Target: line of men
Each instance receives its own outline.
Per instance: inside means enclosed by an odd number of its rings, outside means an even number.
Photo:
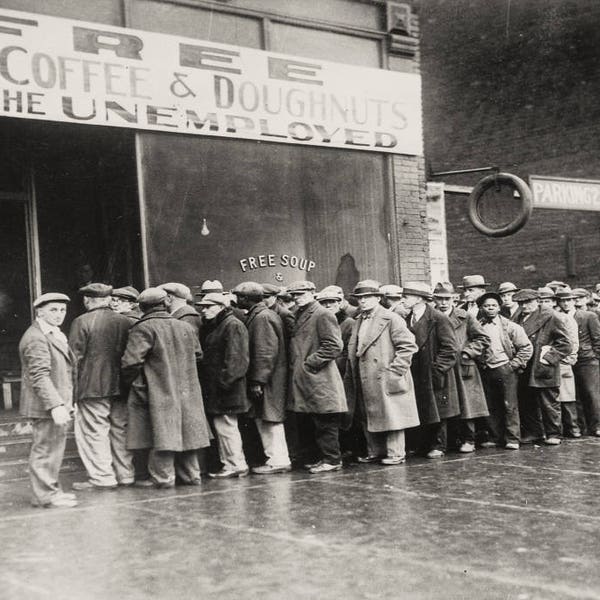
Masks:
[[[228,294],[217,280],[205,282],[194,309],[191,289],[180,283],[169,283],[142,291],[93,283],[80,289],[86,312],[73,321],[68,340],[60,330],[69,300],[64,294],[47,293],[34,300],[36,319],[21,340],[22,381],[21,412],[34,421],[30,469],[34,505],[50,507],[76,506],[75,496],[62,490],[58,478],[69,420],[74,416],[77,447],[88,477],[72,485],[75,490],[105,490],[128,485],[169,488],[176,484],[199,485],[202,470],[214,478],[243,477],[249,473],[272,474],[290,471],[294,463],[314,474],[340,470],[344,454],[366,463],[400,464],[408,451],[439,459],[451,447],[468,454],[478,446],[516,449],[526,440],[557,446],[563,434],[579,438],[583,433],[600,436],[600,322],[596,313],[584,309],[590,293],[554,281],[539,290],[521,289],[507,282],[491,293],[482,275],[464,277],[462,305],[451,283],[440,283],[433,289],[424,282],[407,282],[402,288],[369,280],[358,282],[352,294],[359,308],[350,305],[337,285],[318,291],[311,281],[294,282],[284,291],[273,285],[244,281]],[[214,437],[218,457],[205,452]]]

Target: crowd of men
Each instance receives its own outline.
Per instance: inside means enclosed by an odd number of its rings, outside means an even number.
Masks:
[[[170,488],[177,484],[199,485],[203,474],[216,479],[282,473],[298,466],[315,475],[341,469],[344,461],[393,465],[403,463],[408,453],[439,459],[450,449],[467,454],[478,448],[500,447],[515,451],[527,441],[556,447],[564,437],[600,436],[600,324],[595,293],[554,281],[539,289],[520,289],[508,281],[492,291],[482,275],[464,276],[460,295],[450,283],[406,282],[403,287],[366,280],[359,282],[348,299],[337,285],[317,291],[312,281],[297,281],[286,288],[246,281],[227,292],[218,281],[207,281],[196,296],[182,283],[167,283],[139,292],[131,287],[116,289],[98,282],[80,288],[86,312],[73,320],[68,338],[61,331],[69,298],[59,293],[45,293],[34,301],[36,318],[19,343],[22,366],[21,413],[33,420],[33,440],[29,463],[34,506],[71,507],[78,504],[74,494],[63,491],[58,480],[69,422],[74,419],[75,441],[88,478],[73,484],[73,490],[106,490],[124,486]]]

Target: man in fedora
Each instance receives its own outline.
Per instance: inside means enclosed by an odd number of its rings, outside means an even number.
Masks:
[[[314,426],[316,442],[320,457],[317,462],[309,466],[309,473],[316,474],[340,470],[342,466],[339,436],[342,414],[347,412],[347,403],[342,379],[335,361],[343,349],[340,328],[334,315],[315,300],[315,284],[309,281],[295,281],[288,288],[288,292],[293,296],[297,306],[295,327],[290,343],[290,385],[292,410],[298,413],[309,415]]]
[[[132,324],[138,320],[142,314],[137,304],[137,300],[139,293],[137,289],[131,286],[127,286],[120,288],[114,288],[111,295],[110,307],[113,311],[124,315],[129,318]]]
[[[490,342],[484,353],[478,360],[481,367],[482,378],[490,415],[488,421],[489,442],[497,446],[502,446],[514,451],[520,448],[520,423],[518,397],[518,375],[524,371],[533,353],[533,347],[522,327],[501,315],[502,299],[498,293],[487,292],[477,300],[482,312],[480,323]]]
[[[408,329],[403,318],[380,305],[381,294],[379,282],[366,280],[357,283],[353,293],[358,300],[360,312],[349,343],[349,374],[354,388],[367,442],[367,457],[358,458],[360,462],[380,462],[385,465],[401,464],[405,459],[405,429],[418,426],[419,420],[414,387],[410,367],[412,357],[417,349],[414,336]]]
[[[562,436],[561,409],[558,398],[561,381],[560,362],[571,353],[572,349],[565,323],[550,308],[540,306],[538,291],[531,289],[523,289],[515,294],[514,298],[519,304],[521,312],[517,322],[523,327],[533,346],[533,356],[520,378],[519,400],[522,428],[529,439],[551,446],[560,445]]]
[[[456,382],[460,407],[460,420],[452,433],[453,443],[457,445],[460,453],[469,453],[475,451],[475,419],[488,416],[488,409],[482,382],[476,362],[486,350],[489,344],[489,339],[483,330],[479,322],[467,312],[453,306],[452,299],[454,288],[450,282],[439,282],[433,292],[433,299],[437,309],[450,319],[459,345],[459,351],[456,362],[453,368]]]
[[[463,283],[459,288],[463,289],[463,293],[465,302],[459,307],[467,312],[474,318],[478,318],[479,314],[479,309],[477,305],[477,299],[487,291],[488,284],[482,275],[469,275],[463,277]]]
[[[499,285],[497,292],[500,297],[502,302],[501,311],[502,316],[512,320],[517,317],[518,305],[514,300],[514,295],[519,289],[513,282],[504,282]]]
[[[411,366],[411,370],[415,388],[418,412],[421,428],[416,442],[428,458],[435,459],[443,457],[447,447],[447,419],[458,416],[460,412],[457,387],[453,369],[460,349],[452,324],[447,316],[431,307],[428,303],[432,298],[432,291],[429,284],[421,282],[408,282],[403,285],[404,305],[409,311],[406,318],[410,331],[415,335],[418,351],[414,354]]]
[[[36,318],[21,339],[19,345],[22,379],[20,395],[20,414],[32,421],[32,443],[28,462],[32,494],[32,505],[51,508],[68,508],[78,506],[74,494],[64,493],[59,483],[59,472],[65,450],[67,427],[72,417],[75,373],[75,359],[68,346],[67,339],[60,329],[66,315],[66,308],[70,297],[59,293],[47,293],[37,297],[33,303]]]
[[[73,320],[69,335],[69,344],[77,360],[78,375],[77,398],[77,411],[75,419],[75,435],[78,451],[88,476],[86,481],[73,483],[73,488],[77,490],[105,490],[114,488],[118,485],[131,485],[134,481],[133,455],[126,446],[127,426],[127,404],[122,395],[120,373],[120,363],[126,344],[131,321],[125,316],[110,309],[112,287],[101,283],[92,283],[79,289],[87,312]]]
[[[573,368],[575,380],[579,425],[582,433],[600,438],[600,322],[597,315],[584,307],[588,292],[582,288],[574,288],[568,296],[562,295],[558,300],[559,309],[572,316],[577,321],[579,345],[577,360]]]

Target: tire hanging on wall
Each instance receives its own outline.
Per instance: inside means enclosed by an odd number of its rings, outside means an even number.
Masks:
[[[524,227],[531,215],[533,207],[531,190],[527,184],[523,180],[516,176],[508,173],[497,173],[485,177],[479,181],[473,189],[469,197],[468,204],[468,213],[470,221],[477,230],[487,236],[492,237],[506,237],[518,231]],[[515,219],[503,227],[493,228],[484,223],[480,213],[479,206],[481,200],[485,192],[495,185],[506,185],[519,193],[521,205],[519,212]]]

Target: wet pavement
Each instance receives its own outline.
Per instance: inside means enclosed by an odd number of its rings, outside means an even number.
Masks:
[[[29,506],[27,481],[0,483],[0,596],[1,600],[46,599],[60,600],[133,599],[332,599],[413,598],[538,600],[600,597],[600,439],[568,441],[556,448],[524,447],[519,451],[483,450],[468,456],[450,454],[440,462],[417,458],[398,466],[357,465],[326,475],[310,475],[305,472],[206,482],[201,486],[166,490],[126,489],[104,492],[79,492],[80,505],[74,509],[36,509]]]

